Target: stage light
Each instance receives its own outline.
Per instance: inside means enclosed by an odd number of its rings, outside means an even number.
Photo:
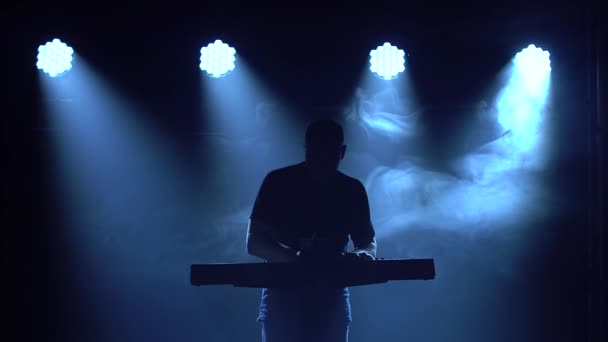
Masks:
[[[544,109],[549,91],[550,75],[551,71],[549,53],[531,44],[520,52],[516,54],[512,61],[513,65],[512,73],[506,86],[501,92],[497,100],[498,115],[497,119],[505,131],[510,132],[509,138],[515,148],[514,153],[532,151],[538,146],[542,133],[541,129],[545,114]]]
[[[382,46],[378,46],[378,48],[370,52],[370,70],[383,79],[388,80],[396,77],[399,73],[405,70],[404,62],[405,64],[405,52],[387,42]]]
[[[236,50],[220,40],[217,40],[213,43],[211,43],[206,46],[201,48],[200,62],[199,66],[202,71],[206,71],[209,76],[216,78],[224,76],[235,68]]]
[[[37,68],[42,70],[51,77],[55,77],[60,75],[72,68],[73,54],[74,50],[66,44],[57,39],[53,39],[52,41],[38,47],[37,63],[36,64]]]
[[[531,43],[528,47],[517,53],[513,60],[517,71],[518,72],[528,77],[544,76],[551,71],[550,62],[550,55],[548,51],[544,51]]]
[[[542,98],[546,97],[546,90],[551,70],[550,63],[549,52],[530,44],[527,48],[516,54],[512,61],[514,65],[514,72],[513,76],[517,79],[529,95],[533,97]]]

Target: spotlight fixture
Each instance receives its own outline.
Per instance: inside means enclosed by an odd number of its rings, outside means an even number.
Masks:
[[[544,51],[540,48],[532,44],[515,55],[513,62],[518,72],[528,76],[531,75],[545,75],[551,71],[550,62],[550,54],[548,51]]]
[[[36,64],[37,68],[48,74],[51,77],[56,77],[70,70],[72,67],[73,56],[74,50],[66,44],[55,38],[52,41],[38,47],[37,63]]]
[[[397,77],[397,75],[405,70],[405,52],[387,42],[380,46],[378,46],[377,49],[370,51],[370,70],[375,73],[381,78],[387,80]]]
[[[217,40],[213,43],[211,43],[206,46],[201,48],[200,53],[201,53],[199,66],[201,70],[206,72],[210,77],[218,78],[226,75],[235,68],[236,50],[220,40]]]

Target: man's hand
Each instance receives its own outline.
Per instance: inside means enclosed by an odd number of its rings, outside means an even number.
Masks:
[[[299,252],[296,250],[279,242],[278,241],[278,245],[279,245],[283,248],[283,252],[279,254],[280,255],[273,260],[271,261],[278,262],[295,262],[299,260]]]
[[[357,257],[366,260],[375,260],[376,252],[376,240],[377,239],[373,238],[371,240],[365,243],[359,244],[355,243],[355,248],[356,248],[352,253],[357,255]]]
[[[370,261],[375,259],[370,253],[364,250],[355,250],[355,251],[348,253],[346,253],[346,257],[347,257],[353,260],[359,260]]]
[[[246,242],[248,253],[259,257],[271,262],[292,262],[298,260],[297,250],[289,247],[277,241],[276,235],[277,234],[273,227],[255,220],[250,220],[247,232]]]
[[[366,260],[374,260],[375,258],[368,252],[364,250],[357,250],[352,253],[356,254],[359,258]]]

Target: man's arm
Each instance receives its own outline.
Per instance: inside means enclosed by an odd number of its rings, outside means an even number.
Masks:
[[[355,250],[352,252],[364,258],[374,259],[376,256],[377,245],[375,237],[375,231],[372,224],[368,197],[365,189],[362,183],[357,182],[356,188],[356,192],[353,197],[355,200],[353,212],[353,220],[350,234]]]
[[[247,231],[246,244],[248,253],[254,255],[272,262],[289,262],[297,260],[297,251],[278,242],[275,236],[273,227],[258,220],[250,218]]]
[[[263,181],[253,206],[247,230],[246,243],[248,253],[273,262],[280,262],[293,261],[296,257],[296,251],[280,243],[279,236],[273,223],[280,206],[282,196],[280,194],[281,187],[277,182],[276,174],[272,173],[267,174]]]

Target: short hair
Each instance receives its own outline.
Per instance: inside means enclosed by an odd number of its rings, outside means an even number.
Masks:
[[[342,126],[336,121],[329,119],[320,119],[312,122],[307,126],[305,137],[305,144],[307,147],[314,146],[339,146],[343,144],[344,140],[344,134]]]

